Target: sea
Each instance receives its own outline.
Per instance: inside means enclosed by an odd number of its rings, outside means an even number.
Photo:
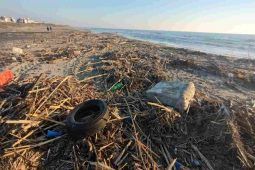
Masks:
[[[115,33],[122,36],[133,39],[152,42],[169,46],[173,47],[182,48],[214,54],[228,56],[233,57],[244,58],[255,59],[255,35],[241,34],[234,34],[212,33],[189,32],[167,31],[141,30],[123,29],[96,28],[90,28],[91,31],[97,33]]]

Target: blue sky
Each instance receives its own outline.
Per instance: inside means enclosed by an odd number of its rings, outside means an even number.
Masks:
[[[189,31],[202,32],[213,32],[238,33],[255,34],[255,0],[0,0],[0,15],[28,17],[34,19],[48,22],[52,22],[82,27],[96,27],[119,28],[144,29],[161,30]]]

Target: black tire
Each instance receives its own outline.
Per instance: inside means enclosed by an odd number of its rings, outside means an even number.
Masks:
[[[106,124],[109,117],[109,114],[107,110],[107,106],[105,102],[101,100],[89,100],[79,105],[72,111],[71,112],[67,118],[66,124],[67,126],[68,132],[71,137],[77,138],[89,136],[93,135],[104,128]]]

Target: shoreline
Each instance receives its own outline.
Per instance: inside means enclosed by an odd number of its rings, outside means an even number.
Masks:
[[[132,37],[126,37],[121,35],[121,37],[133,40],[135,40],[143,42],[151,43],[156,45],[160,45],[160,46],[164,47],[168,48],[166,47],[172,48],[178,50],[183,50],[188,52],[189,51],[191,53],[196,53],[206,55],[219,57],[228,58],[236,60],[241,59],[254,61],[255,59],[247,57],[230,56],[228,55],[219,54],[210,52],[202,51],[199,50],[186,47],[182,47],[177,45],[175,46],[170,44],[158,42],[159,41],[154,41],[154,42],[149,40],[145,40]],[[116,34],[118,35],[117,32]]]
[[[130,35],[128,35],[129,33],[122,32],[118,32],[118,30],[135,31],[152,31],[152,33],[158,32],[154,30],[139,30],[119,29],[92,28],[91,27],[90,31],[94,33],[108,33],[121,36],[127,38],[134,40],[137,40],[149,42],[160,45],[167,46],[175,48],[178,48],[190,50],[194,51],[201,52],[214,55],[224,56],[236,58],[241,58],[255,60],[255,56],[248,56],[250,55],[248,51],[246,52],[248,53],[240,52],[241,51],[235,53],[235,54],[226,53],[226,54],[219,52],[216,51],[220,51],[225,49],[214,49],[214,51],[210,50],[212,48],[216,48],[213,46],[208,46],[205,48],[203,48],[199,49],[199,47],[185,46],[181,44],[176,44],[169,42],[162,42],[159,40],[152,39],[146,38],[141,38]],[[246,34],[231,34],[229,35],[234,35],[247,36]],[[179,33],[181,32],[175,31],[165,31],[166,33],[168,32]],[[214,35],[216,33],[205,33],[206,34],[210,34]],[[197,32],[193,32],[199,34],[203,34],[203,33]],[[185,33],[194,33],[192,32],[182,32]],[[229,34],[222,34],[223,36]],[[115,29],[115,33],[110,31],[114,31]],[[221,35],[219,32],[217,35]],[[202,45],[203,45],[203,43],[199,44]],[[218,46],[216,47],[220,47],[222,46]],[[100,30],[98,31],[97,29],[98,29]]]

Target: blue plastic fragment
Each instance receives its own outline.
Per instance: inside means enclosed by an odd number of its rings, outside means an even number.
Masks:
[[[199,160],[192,160],[191,163],[192,166],[197,167],[201,166],[201,164]]]
[[[4,153],[4,148],[0,147],[0,155]]]
[[[183,167],[184,166],[180,163],[176,161],[175,164],[175,166],[176,170],[181,170]]]
[[[125,118],[123,122],[124,122],[124,124],[128,125],[132,124],[132,118],[130,117],[126,117],[128,118]]]
[[[52,130],[48,130],[47,133],[47,137],[49,138],[53,138],[58,137],[62,135],[62,132]]]

